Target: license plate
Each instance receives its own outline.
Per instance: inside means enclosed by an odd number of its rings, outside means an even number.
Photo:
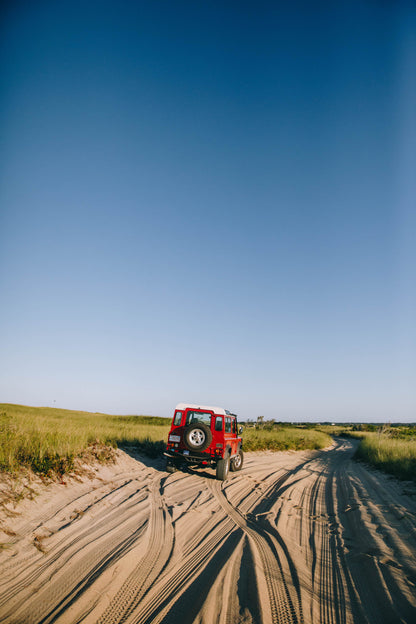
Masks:
[[[189,451],[188,450],[184,450],[183,453],[183,455],[189,455]]]
[[[169,441],[174,442],[180,442],[180,436],[176,435],[170,435],[169,437]]]

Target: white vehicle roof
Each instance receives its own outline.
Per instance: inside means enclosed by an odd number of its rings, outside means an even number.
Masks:
[[[198,409],[210,411],[214,412],[215,414],[226,415],[230,414],[230,412],[220,407],[216,407],[201,405],[184,403],[180,403],[176,406],[176,410],[184,410],[188,408]]]

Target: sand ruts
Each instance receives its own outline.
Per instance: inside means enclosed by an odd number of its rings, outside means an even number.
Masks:
[[[134,458],[118,450],[118,464],[98,470],[94,479],[47,487],[34,501],[25,501],[17,507],[18,516],[3,518],[7,532],[0,539],[4,546],[0,555],[0,622],[15,624],[88,624],[225,623],[353,623],[415,622],[416,613],[416,490],[350,460],[355,445],[353,441],[339,440],[323,452],[247,453],[244,469],[224,483],[215,480],[212,470],[167,475],[161,462]]]

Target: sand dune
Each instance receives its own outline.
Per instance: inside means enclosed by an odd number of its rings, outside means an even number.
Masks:
[[[17,507],[18,516],[3,518],[6,531],[0,538],[5,546],[0,555],[0,621],[12,624],[81,624],[226,623],[362,623],[416,622],[416,490],[352,461],[353,441],[340,440],[324,452],[247,453],[243,472],[233,473],[225,484],[215,480],[212,470],[167,475],[162,463],[131,457],[120,451],[117,466],[101,468],[92,480],[50,486],[33,501],[25,501]]]

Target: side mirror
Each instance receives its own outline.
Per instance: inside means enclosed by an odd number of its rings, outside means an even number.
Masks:
[[[238,433],[241,434],[242,434],[243,430],[243,426],[240,425],[238,428]]]

